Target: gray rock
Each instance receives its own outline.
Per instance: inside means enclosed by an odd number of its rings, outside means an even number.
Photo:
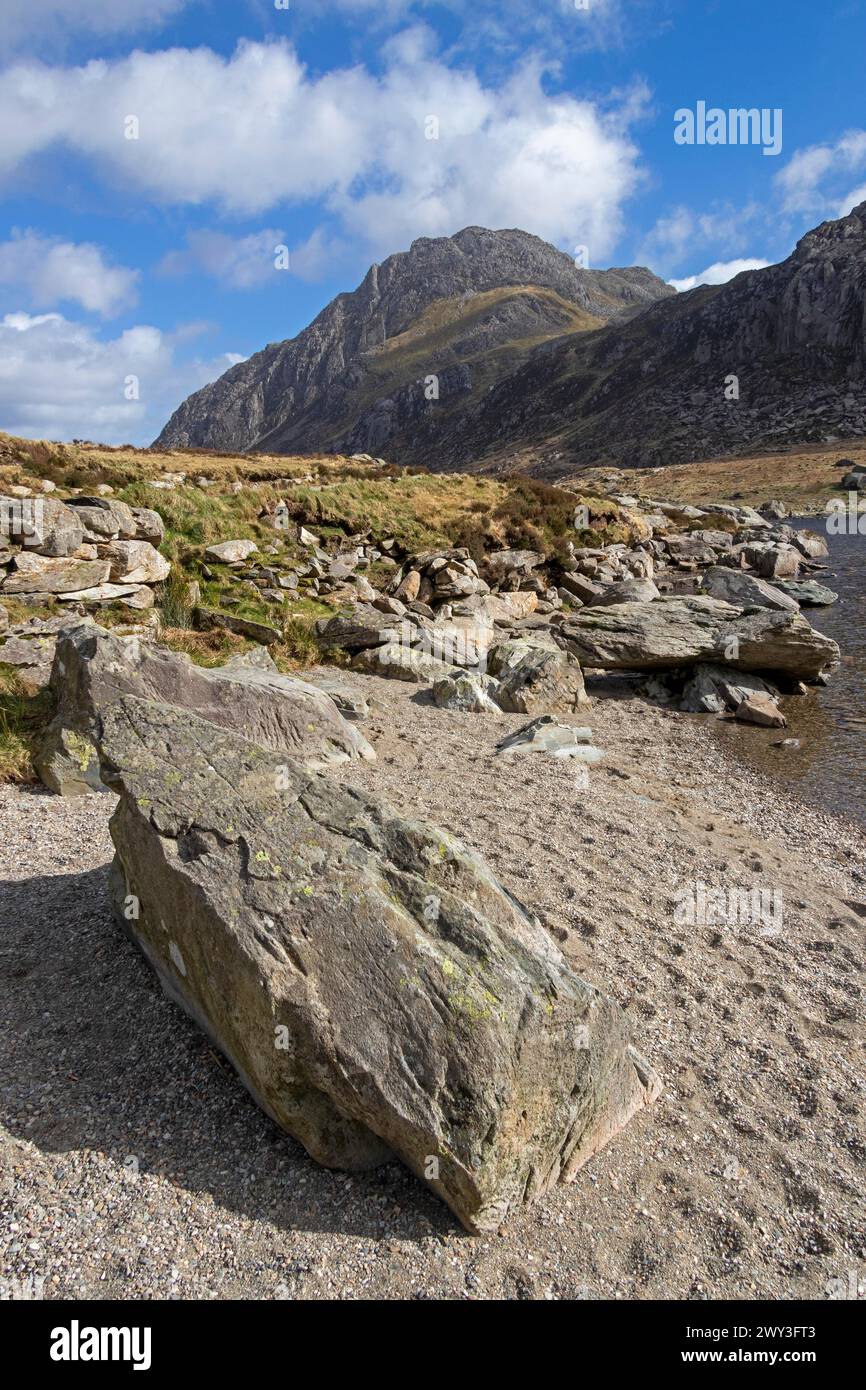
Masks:
[[[626,602],[650,603],[660,596],[659,590],[651,578],[633,579],[616,582],[606,587],[601,594],[594,598],[586,605],[591,607],[610,606]]]
[[[552,650],[529,643],[522,655],[517,656],[516,649],[522,644],[510,643],[510,655],[504,662],[497,657],[496,665],[499,673],[498,704],[507,712],[534,714],[568,713],[589,702],[579,661],[573,655],[558,648]]]
[[[317,769],[359,757],[376,757],[365,737],[342,717],[330,697],[306,682],[265,669],[234,666],[209,669],[196,666],[187,657],[136,638],[119,638],[90,624],[66,631],[58,639],[51,680],[58,711],[42,738],[34,760],[39,777],[51,789],[67,795],[81,792],[81,771],[88,772],[87,786],[92,786],[92,760],[84,764],[85,750],[108,706],[128,693],[177,705],[219,727],[237,728],[289,759]],[[71,760],[68,755],[71,738],[78,752]]]
[[[31,534],[23,533],[19,538],[25,547],[45,556],[58,558],[71,556],[80,546],[84,538],[84,525],[74,509],[57,499],[43,498],[34,504],[35,529]]]
[[[321,690],[331,698],[343,717],[354,722],[360,722],[368,718],[370,711],[370,704],[364,692],[340,671],[315,671],[303,673],[303,680]]]
[[[105,583],[81,590],[58,593],[57,598],[64,602],[81,602],[98,606],[120,602],[125,606],[135,609],[148,609],[154,607],[155,597],[152,589],[143,584],[123,584]]]
[[[561,594],[574,596],[584,604],[591,604],[598,598],[602,596],[604,589],[602,585],[597,583],[580,573],[568,573],[562,576],[560,589]]]
[[[572,758],[589,765],[603,760],[604,751],[592,746],[592,732],[590,728],[564,725],[552,715],[546,715],[532,721],[497,744],[497,753],[504,754],[542,753],[558,759]]]
[[[416,683],[431,683],[441,677],[459,674],[459,669],[429,653],[400,641],[390,641],[381,646],[368,647],[358,652],[352,663],[354,669],[385,677],[400,679]]]
[[[700,663],[694,670],[683,691],[680,708],[685,711],[693,712],[721,713],[727,710],[734,711],[751,695],[758,693],[776,697],[779,692],[760,677],[751,673],[736,672],[730,666],[713,663]]]
[[[544,557],[540,552],[526,549],[506,549],[490,553],[485,557],[483,565],[485,576],[492,584],[501,583],[506,577],[515,573],[528,573],[543,563]]]
[[[0,663],[14,667],[21,682],[27,693],[34,694],[48,685],[50,679],[56,640],[55,636],[35,636],[31,637],[11,636],[0,644]]]
[[[777,581],[776,587],[803,607],[818,606],[829,606],[838,600],[838,594],[814,580]]]
[[[119,539],[135,539],[138,526],[132,510],[127,504],[112,498],[79,496],[67,499],[66,505],[73,509],[89,535],[99,541]]]
[[[160,513],[150,508],[138,507],[131,508],[136,527],[136,534],[135,539],[148,541],[158,547],[164,539],[165,531],[165,526]]]
[[[105,560],[81,560],[48,557],[22,550],[16,557],[15,568],[3,581],[2,590],[8,594],[61,594],[65,592],[75,592],[103,584],[109,578],[110,562]]]
[[[802,554],[792,545],[782,544],[769,547],[761,556],[758,565],[760,576],[766,579],[778,579],[795,578],[798,573]]]
[[[348,612],[336,614],[332,619],[324,619],[316,624],[316,631],[322,645],[327,648],[337,648],[351,652],[382,645],[393,639],[400,629],[400,623],[396,622],[393,614],[366,604],[356,604]]]
[[[794,596],[782,591],[782,587],[741,571],[714,565],[703,575],[702,590],[710,596],[743,607],[764,607],[781,611],[797,611],[799,606]]]
[[[792,544],[804,556],[810,559],[822,559],[828,557],[829,549],[825,537],[816,532],[806,529],[793,532]]]
[[[207,560],[226,563],[235,563],[242,562],[258,550],[257,544],[253,541],[246,539],[236,539],[221,542],[207,546],[204,553]]]
[[[812,628],[800,613],[777,612],[767,609],[746,611],[717,599],[700,596],[663,597],[650,604],[628,604],[606,609],[586,608],[568,617],[559,629],[568,647],[586,667],[626,670],[654,670],[693,665],[701,661],[725,659],[738,669],[784,673],[809,680],[839,665],[838,644]]]
[[[424,823],[403,820],[362,794],[281,764],[278,756],[174,708],[128,699],[107,710],[100,741],[104,775],[120,798],[110,826],[116,851],[111,890],[118,922],[135,940],[171,998],[185,1008],[228,1059],[265,1112],[326,1165],[357,1171],[398,1157],[442,1198],[471,1232],[495,1230],[517,1208],[557,1183],[572,1180],[579,1167],[658,1093],[659,1080],[631,1044],[628,1022],[617,1005],[573,974],[548,934],[462,843]]]
[[[151,584],[161,582],[167,578],[171,569],[170,562],[147,540],[119,540],[100,547],[100,558],[109,558],[111,565],[110,578],[112,582],[128,584]]]
[[[481,672],[469,671],[462,671],[457,674],[442,677],[436,680],[433,686],[433,696],[435,704],[441,708],[466,712],[493,713],[499,714],[501,710],[496,699],[498,684],[493,678]]]

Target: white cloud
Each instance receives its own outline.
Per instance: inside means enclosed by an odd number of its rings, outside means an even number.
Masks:
[[[725,283],[743,271],[766,268],[770,262],[757,258],[745,258],[722,262],[717,262],[709,266],[703,272],[680,279],[673,279],[668,282],[680,292],[688,291],[699,285],[719,285]]]
[[[159,26],[185,6],[189,0],[4,0],[0,9],[0,41],[7,50],[37,43],[41,51],[58,46],[72,34],[110,36]]]
[[[863,192],[862,187],[849,195],[853,201],[846,206],[849,197],[843,195],[852,178],[866,169],[866,130],[852,129],[841,136],[836,142],[814,145],[798,151],[776,177],[776,185],[781,189],[783,211],[838,216],[847,214]]]
[[[642,88],[624,94],[612,109],[568,95],[546,95],[541,63],[528,60],[499,87],[487,87],[472,71],[451,69],[430,53],[430,32],[416,27],[383,46],[386,68],[380,77],[358,66],[314,77],[287,44],[241,43],[230,59],[206,49],[136,52],[118,61],[95,61],[77,69],[22,63],[0,75],[0,173],[11,176],[31,155],[64,147],[91,159],[107,178],[159,202],[179,204],[215,203],[228,214],[255,214],[278,205],[324,200],[356,239],[360,234],[374,251],[390,251],[414,236],[452,233],[468,223],[524,227],[560,244],[586,243],[596,264],[609,252],[620,230],[622,204],[641,182],[637,151],[628,133],[646,98]],[[124,121],[129,114],[138,117],[140,139],[124,139]],[[439,140],[424,138],[427,117],[439,118]]]
[[[0,285],[12,286],[18,294],[23,293],[32,307],[37,309],[51,307],[65,301],[75,302],[87,310],[108,318],[135,303],[139,271],[106,264],[100,247],[87,243],[70,243],[29,230],[13,234],[10,240],[0,243]]]
[[[752,202],[739,208],[724,204],[707,212],[698,212],[681,205],[659,218],[638,249],[636,261],[650,265],[660,273],[670,272],[686,257],[693,259],[698,248],[723,249],[729,253],[744,250],[754,240],[757,228],[765,229],[766,213],[758,204]]]
[[[485,46],[487,50],[523,52],[531,45],[545,44],[551,51],[560,50],[565,43],[571,51],[611,47],[621,44],[625,31],[633,37],[640,17],[632,10],[625,28],[622,0],[589,0],[582,7],[574,0],[547,0],[543,5],[537,0],[502,0],[291,0],[299,18],[318,18],[333,11],[352,19],[381,28],[409,18],[421,19],[432,8],[449,10],[461,20],[456,47],[463,50]]]
[[[130,328],[112,340],[101,340],[89,326],[73,322],[56,313],[39,315],[15,312],[0,319],[0,428],[18,436],[54,439],[90,438],[107,443],[150,443],[180,401],[241,359],[237,354],[224,354],[214,360],[178,361],[175,337],[147,324]],[[137,377],[139,399],[126,400],[129,377]]]
[[[855,207],[866,201],[866,182],[860,186],[852,190],[841,200],[836,209],[835,216],[841,218],[847,216],[852,210]]]
[[[304,243],[288,248],[283,229],[267,229],[237,238],[224,232],[206,229],[188,233],[185,248],[167,253],[158,268],[162,274],[181,275],[199,271],[234,289],[256,288],[273,281],[275,274],[285,273],[281,267],[284,251],[288,250],[287,272],[303,280],[316,280],[333,271],[336,262],[346,249],[318,228]]]

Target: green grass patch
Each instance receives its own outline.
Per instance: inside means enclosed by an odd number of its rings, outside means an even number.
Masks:
[[[28,692],[15,668],[0,662],[0,782],[30,783],[37,780],[32,761],[34,743],[53,715],[53,697],[47,689],[33,695]]]

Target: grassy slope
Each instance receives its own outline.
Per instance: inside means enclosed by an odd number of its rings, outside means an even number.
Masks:
[[[584,333],[602,327],[605,321],[575,306],[552,290],[531,286],[510,286],[456,299],[441,299],[430,305],[408,329],[363,355],[366,378],[353,397],[351,410],[333,424],[327,439],[338,440],[373,403],[436,371],[457,362],[470,364],[473,372],[473,398],[480,398],[492,384],[517,369],[534,348],[545,342],[576,333]],[[545,306],[550,325],[547,330],[474,351],[459,348],[476,330],[482,330],[508,302],[531,298]],[[466,398],[461,396],[456,403],[463,410]],[[440,408],[448,410],[447,399]]]
[[[839,486],[844,470],[836,465],[844,458],[866,465],[866,440],[840,442],[833,445],[809,445],[781,453],[763,453],[741,458],[712,459],[658,469],[619,470],[606,468],[586,470],[572,478],[570,486],[603,487],[613,492],[695,504],[711,501],[741,501],[752,506],[775,498],[786,504],[794,514],[823,512],[827,499],[844,496]]]

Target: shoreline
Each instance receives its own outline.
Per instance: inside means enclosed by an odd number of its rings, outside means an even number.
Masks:
[[[261,1114],[198,1030],[167,1001],[143,960],[109,919],[104,890],[111,797],[60,798],[42,790],[2,788],[0,802],[7,903],[4,949],[12,953],[11,1004],[2,1037],[5,1078],[2,1180],[17,1228],[5,1230],[0,1281],[43,1276],[48,1297],[771,1298],[825,1298],[827,1282],[861,1263],[863,1137],[854,1122],[860,1092],[852,1055],[863,1034],[855,987],[862,964],[862,915],[848,903],[866,903],[865,835],[730,762],[694,716],[650,705],[636,697],[596,696],[581,717],[607,755],[580,791],[569,763],[533,755],[506,759],[492,748],[526,716],[489,717],[437,709],[415,685],[351,674],[376,703],[363,729],[378,751],[377,762],[346,765],[330,774],[452,831],[479,850],[506,887],[540,914],[575,970],[626,1008],[639,1046],[663,1077],[663,1094],[564,1186],[510,1218],[501,1236],[470,1237],[401,1164],[353,1176],[321,1169]],[[674,895],[696,883],[781,892],[785,917],[779,934],[674,921]]]

